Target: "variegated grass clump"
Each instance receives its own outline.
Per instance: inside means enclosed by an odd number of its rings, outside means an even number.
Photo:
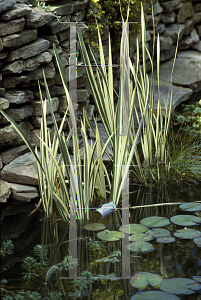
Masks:
[[[90,46],[91,53],[97,66],[96,70],[97,80],[95,79],[89,58],[78,25],[78,36],[83,62],[87,66],[86,70],[95,102],[106,131],[109,137],[113,132],[115,133],[111,141],[113,149],[113,176],[111,197],[116,205],[119,202],[121,189],[121,184],[122,166],[125,165],[132,168],[137,179],[146,185],[151,179],[155,182],[160,181],[163,176],[163,172],[169,171],[167,167],[168,135],[170,124],[172,105],[172,96],[171,82],[168,96],[165,102],[165,116],[163,117],[161,108],[159,71],[160,65],[160,40],[158,35],[157,42],[157,81],[159,96],[157,108],[157,113],[154,112],[154,57],[151,56],[146,46],[146,32],[143,8],[141,5],[142,59],[142,67],[140,64],[140,58],[139,43],[137,38],[137,55],[136,64],[132,64],[129,54],[129,46],[127,30],[127,22],[122,21],[123,34],[122,32],[120,59],[120,70],[121,74],[120,79],[117,109],[114,108],[113,89],[113,80],[111,46],[109,37],[109,54],[108,65],[106,69],[101,37],[98,31],[100,56],[100,62]],[[148,55],[152,68],[151,77],[146,72],[146,54]],[[140,139],[143,156],[143,160],[141,160],[136,144],[138,135]],[[142,121],[142,130],[136,133],[135,127],[140,125]],[[139,124],[134,124],[134,113],[135,113]],[[134,80],[130,82],[130,70]],[[176,60],[176,50],[172,71]],[[161,174],[161,165],[165,166]],[[135,145],[134,149],[131,145]]]

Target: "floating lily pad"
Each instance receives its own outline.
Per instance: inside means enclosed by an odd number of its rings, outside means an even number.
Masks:
[[[163,243],[171,243],[175,241],[175,238],[171,236],[166,236],[168,237],[161,237],[156,239],[156,242]]]
[[[128,225],[124,225],[119,228],[119,231],[126,233],[133,234],[143,233],[147,231],[148,229],[145,225],[137,224],[126,224]]]
[[[149,241],[153,239],[152,235],[145,233],[141,233],[139,234],[135,234],[130,236],[130,241]]]
[[[120,240],[120,239],[125,237],[125,234],[118,231],[113,231],[106,230],[102,231],[98,233],[97,232],[97,237],[102,240],[107,241],[115,241]]]
[[[104,230],[106,227],[106,225],[101,223],[89,223],[91,224],[86,224],[84,227],[84,229],[92,231],[97,231]]]
[[[154,248],[152,244],[148,242],[141,241],[139,242],[134,242],[130,244],[127,246],[128,250],[135,252],[144,252],[142,253],[153,251],[154,249]]]
[[[200,284],[201,282],[201,276],[193,276],[192,279],[199,282]]]
[[[200,237],[194,238],[193,241],[198,247],[201,247],[201,235]]]
[[[201,211],[201,203],[196,202],[193,202],[189,203],[184,203],[179,206],[179,208],[185,211],[193,212],[197,211]]]
[[[146,272],[138,272],[131,278],[130,283],[130,284],[132,287],[144,290],[146,289],[148,285],[150,285],[155,288],[159,288],[160,283],[163,279],[164,281],[164,276],[158,274]]]
[[[201,236],[201,232],[197,230],[191,229],[179,229],[181,230],[177,230],[174,234],[174,236],[178,237],[182,239],[193,239]]]
[[[185,278],[170,278],[172,279],[167,279],[163,280],[160,284],[160,289],[166,292],[167,292],[178,295],[183,294],[183,295],[187,295],[192,294],[196,292],[200,289],[200,284],[197,282],[191,279]]]
[[[191,215],[178,215],[174,216],[170,218],[171,222],[177,225],[184,226],[189,226],[198,225],[196,224],[201,223],[201,218],[199,217],[198,217]]]
[[[137,293],[129,299],[132,300],[179,300],[180,298],[175,295],[166,292],[158,291],[144,291],[146,292]]]
[[[154,228],[151,230],[149,229],[146,233],[150,234],[151,235],[155,238],[161,237],[165,237],[170,235],[170,231],[167,230],[162,228]]]
[[[140,223],[148,227],[163,227],[169,225],[170,223],[169,219],[164,218],[166,217],[151,216],[153,217],[148,217],[141,220]]]

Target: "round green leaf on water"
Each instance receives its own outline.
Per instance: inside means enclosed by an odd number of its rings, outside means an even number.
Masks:
[[[185,211],[193,212],[197,211],[201,211],[201,203],[193,202],[189,203],[184,203],[179,206],[179,208]]]
[[[170,231],[163,228],[152,228],[154,229],[150,229],[145,233],[147,233],[153,236],[154,238],[165,237],[170,235]]]
[[[91,224],[86,224],[84,227],[84,229],[94,231],[104,230],[106,227],[106,225],[101,223],[89,223]]]
[[[98,233],[97,232],[97,237],[102,240],[107,241],[115,241],[120,240],[120,239],[125,237],[125,234],[118,231],[113,231],[106,230],[102,231]]]
[[[121,226],[119,229],[119,231],[126,233],[133,234],[143,233],[147,231],[148,229],[145,225],[137,224],[128,224]]]
[[[179,229],[181,230],[177,230],[174,234],[174,236],[178,237],[182,239],[193,239],[201,236],[201,232],[197,230],[191,229]]]
[[[164,281],[164,276],[158,274],[146,272],[138,272],[132,277],[130,281],[130,285],[135,288],[145,290],[147,287],[149,285],[155,288],[159,288],[160,283],[163,279]]]
[[[141,233],[139,234],[135,234],[130,236],[130,241],[149,241],[153,239],[152,235],[145,233]]]
[[[193,241],[198,247],[201,247],[201,235],[200,237],[194,238]]]
[[[166,236],[168,237],[161,237],[156,239],[156,242],[163,243],[171,243],[175,241],[175,238],[171,236]]]
[[[198,217],[191,215],[178,215],[174,216],[170,218],[171,222],[177,225],[184,226],[189,226],[198,225],[196,224],[201,223],[201,218],[199,217]]]
[[[129,299],[132,300],[180,300],[180,298],[175,295],[166,292],[158,291],[144,291],[146,292],[137,293]]]
[[[169,219],[165,219],[167,218],[165,217],[151,216],[153,217],[148,217],[141,220],[140,223],[148,227],[162,227],[166,226],[170,224]]]
[[[154,248],[152,244],[148,242],[141,241],[139,242],[134,242],[130,244],[127,246],[128,250],[135,252],[144,252],[142,253],[153,251],[154,249]]]
[[[163,280],[160,284],[160,289],[166,292],[167,292],[178,295],[182,294],[185,295],[193,294],[194,293],[200,289],[200,284],[197,282],[191,279],[185,278],[170,278],[172,279],[167,279]]]
[[[192,276],[192,279],[199,282],[200,284],[201,282],[201,276]]]

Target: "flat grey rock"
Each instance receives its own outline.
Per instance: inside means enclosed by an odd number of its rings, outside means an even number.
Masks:
[[[16,0],[0,0],[0,14],[6,11],[11,9],[16,3]]]
[[[6,91],[5,94],[5,99],[6,99],[10,102],[8,103],[20,104],[33,101],[34,99],[33,92],[29,90],[22,91],[20,90],[13,90],[9,91]]]
[[[9,183],[6,182],[0,179],[0,203],[6,203],[6,202],[9,197],[11,193],[10,187]]]
[[[30,152],[29,147],[28,149],[27,145],[20,145],[22,146],[13,147],[5,151],[2,151],[1,154],[1,158],[4,165],[8,164],[15,159],[20,156],[26,154],[24,153]],[[32,144],[33,147],[35,147],[35,144]]]
[[[32,115],[37,116],[42,116],[41,109],[41,101],[34,101],[33,110],[33,111]],[[56,97],[51,99],[52,103],[52,107],[54,113],[55,112],[58,110],[59,103],[59,99]],[[47,102],[47,110],[46,112],[48,116],[51,113],[48,101]]]
[[[26,59],[32,57],[41,53],[45,51],[49,48],[49,41],[41,38],[37,38],[36,40],[32,42],[17,49],[10,51],[10,52],[7,58],[7,61],[12,61],[18,59]]]
[[[39,196],[38,192],[36,188],[32,186],[18,184],[12,183],[10,183],[11,193],[11,198],[12,198],[16,200],[27,202],[29,202]]]
[[[9,106],[9,101],[7,99],[0,97],[0,109],[3,110],[7,109]]]
[[[4,36],[15,33],[15,32],[19,32],[19,31],[23,30],[23,29],[25,25],[25,20],[22,16],[21,18],[16,19],[9,22],[9,26],[8,27],[8,22],[0,22],[0,36]]]
[[[36,39],[37,37],[37,30],[35,29],[31,29],[33,30],[24,30],[18,33],[16,33],[6,36],[2,38],[3,46],[5,48],[17,48]]]
[[[3,148],[4,151],[6,147],[10,147],[17,146],[24,144],[24,143],[20,136],[11,124],[6,126],[0,128],[0,152]],[[29,138],[30,135],[30,128],[32,128],[31,124],[27,121],[23,121],[18,124],[21,129],[21,131],[22,129]]]
[[[22,3],[23,4],[17,4],[12,7],[9,11],[3,13],[0,18],[2,20],[8,21],[14,19],[24,16],[32,10],[29,6]],[[6,1],[10,2],[7,0],[6,0]]]
[[[9,108],[5,110],[5,113],[10,117],[16,122],[19,122],[31,116],[32,116],[33,110],[33,106],[30,104],[26,104],[19,108]],[[10,122],[5,118],[3,118],[2,122],[3,126],[5,124],[10,124]]]
[[[193,90],[197,90],[201,88],[201,53],[197,51],[189,50],[187,51],[179,51],[177,55],[176,61],[173,73],[172,82],[175,86],[185,87],[189,88]],[[171,72],[174,58],[170,60],[166,62],[165,62],[160,65],[160,80],[170,82],[171,76]],[[156,76],[156,71],[155,74]]]
[[[27,153],[15,159],[10,163],[3,168],[2,173],[2,179],[8,182],[15,183],[31,185],[38,185],[37,167],[36,160],[32,153]]]
[[[18,84],[22,83],[26,83],[30,82],[30,77],[27,75],[23,75],[19,76],[13,77],[8,76],[10,77],[5,77],[3,81],[3,85],[6,89],[9,88],[15,88]]]
[[[24,71],[32,71],[36,69],[41,65],[47,63],[49,63],[52,59],[52,54],[49,52],[44,52],[32,57],[25,60],[18,60],[11,63],[5,65],[2,71],[5,74],[18,74],[23,72]]]
[[[35,28],[40,27],[51,21],[56,18],[55,15],[50,12],[48,12],[42,9],[35,7],[37,8],[32,8],[32,11],[28,14],[26,16],[26,27],[29,28]]]

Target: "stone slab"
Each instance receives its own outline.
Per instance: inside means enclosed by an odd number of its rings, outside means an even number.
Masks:
[[[33,108],[31,104],[26,104],[19,108],[9,108],[5,110],[5,113],[15,121],[15,122],[19,122],[31,116],[32,116],[33,110]],[[2,124],[10,124],[10,123],[5,117],[4,119],[3,117]]]
[[[11,9],[16,3],[16,0],[3,0],[3,1],[1,0],[0,3],[0,14],[6,11]]]
[[[9,11],[5,12],[1,15],[0,19],[6,21],[10,21],[10,20],[25,16],[27,13],[31,12],[32,9],[29,6],[22,3],[23,4],[17,4],[12,7]]]
[[[9,101],[7,99],[0,97],[0,109],[3,110],[7,109],[9,106]]]
[[[6,91],[5,94],[5,99],[6,99],[10,102],[8,103],[20,104],[33,101],[34,99],[33,92],[29,90],[22,91],[20,90],[13,90],[9,91]]]
[[[27,202],[29,202],[34,199],[38,197],[39,197],[39,195],[37,190],[38,189],[32,186],[18,184],[14,183],[10,183],[11,193],[11,198],[12,198],[16,200]]]
[[[3,85],[6,89],[9,88],[15,88],[18,84],[23,83],[29,83],[30,81],[30,77],[27,75],[21,75],[23,76],[12,77],[8,76],[10,77],[5,77],[3,81]]]
[[[0,22],[0,36],[4,36],[15,33],[15,32],[19,32],[19,31],[23,30],[23,29],[25,25],[25,20],[22,16],[21,18],[16,19],[9,22]]]
[[[23,140],[21,138],[12,125],[6,125],[8,126],[1,127],[0,130],[0,137],[1,135],[0,144],[0,152],[2,149],[5,150],[7,146],[8,147],[18,146],[24,144]],[[18,123],[19,126],[25,133],[29,138],[30,135],[30,128],[32,128],[32,126],[29,122],[25,121]]]
[[[35,7],[37,8],[32,8],[32,11],[28,14],[26,16],[26,27],[29,28],[35,28],[40,27],[48,23],[54,19],[56,18],[55,15],[50,12],[48,12],[42,9]]]
[[[180,51],[178,52],[176,61],[173,73],[172,83],[175,85],[183,87],[187,87],[194,90],[199,90],[201,87],[201,53],[197,51],[189,50],[187,51]],[[172,59],[160,65],[160,80],[166,81],[170,81],[172,67],[173,63],[173,59]]]
[[[188,1],[183,3],[182,2],[182,7],[178,9],[177,18],[177,23],[184,23],[185,20],[190,17],[194,14],[194,10],[193,7],[192,2]]]
[[[11,191],[9,183],[6,182],[0,179],[0,203],[6,203],[6,202],[9,197],[11,193]]]
[[[52,54],[49,52],[44,52],[32,57],[25,60],[18,60],[11,63],[5,65],[3,68],[2,72],[5,74],[19,74],[23,72],[24,71],[32,71],[36,69],[41,65],[47,63],[49,63],[52,59]]]
[[[41,109],[41,101],[34,101],[33,104],[33,111],[32,115],[35,116],[42,116]],[[58,109],[59,103],[59,99],[56,97],[51,99],[52,101],[52,106],[53,112],[56,112]],[[51,112],[50,111],[49,103],[47,101],[47,109],[46,111],[48,116]]]
[[[49,48],[49,41],[41,38],[37,38],[36,40],[31,43],[30,43],[15,50],[10,51],[10,52],[7,58],[7,61],[12,61],[18,59],[26,59],[37,55],[45,51]]]
[[[1,158],[4,165],[6,165],[8,164],[15,159],[20,156],[26,154],[24,153],[30,152],[29,147],[28,149],[27,145],[20,145],[22,146],[13,147],[5,151],[1,152]],[[35,144],[32,144],[33,147],[35,147]]]
[[[21,184],[34,185],[38,185],[37,167],[36,160],[32,153],[29,152],[15,159],[10,163],[3,168],[2,173],[2,179],[8,182]]]
[[[22,32],[13,34],[7,36],[2,38],[3,46],[5,48],[17,48],[34,40],[37,38],[37,30],[35,29],[31,30],[23,30]]]
[[[35,71],[28,72],[28,75],[31,81],[32,80],[44,79],[43,71],[44,71],[46,79],[49,78],[54,78],[56,74],[56,72],[53,62],[51,61],[50,63],[46,64],[42,67],[37,68],[39,69],[33,70]]]

